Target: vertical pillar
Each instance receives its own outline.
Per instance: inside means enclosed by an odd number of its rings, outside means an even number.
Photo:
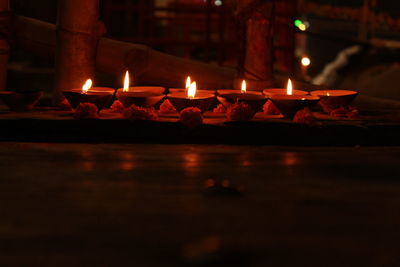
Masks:
[[[54,98],[57,102],[60,98],[62,90],[76,88],[80,88],[87,78],[94,78],[95,70],[96,50],[99,38],[104,32],[104,27],[99,20],[99,0],[60,0],[59,5],[57,27],[56,71],[56,82]]]
[[[292,75],[294,74],[295,54],[295,28],[293,24],[297,13],[297,5],[296,0],[277,0],[276,3],[276,10],[274,28],[274,39],[276,67],[275,70],[281,73]]]
[[[273,27],[274,1],[246,0],[238,0],[238,6],[237,15],[240,23],[239,27],[242,29],[241,36],[244,39],[241,51],[241,59],[239,62],[239,67],[240,71],[238,79],[235,83],[235,88],[239,87],[240,79],[246,79],[248,82],[248,89],[262,89],[263,86],[267,86],[271,84],[273,80]]]
[[[359,29],[358,37],[360,41],[367,41],[368,37],[368,23],[370,12],[369,6],[370,2],[369,0],[363,0],[363,4],[361,14],[361,18],[360,22]]]
[[[9,0],[0,0],[0,26],[1,30],[0,39],[0,92],[6,89],[7,72],[7,68],[9,56],[9,50],[10,50],[8,41],[9,23],[10,13]]]

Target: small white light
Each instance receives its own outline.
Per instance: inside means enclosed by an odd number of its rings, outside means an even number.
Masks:
[[[302,65],[307,67],[308,66],[312,63],[311,62],[310,58],[306,57],[302,57],[301,62]]]
[[[222,0],[215,0],[214,4],[217,6],[221,6],[222,4]]]
[[[300,31],[306,31],[307,27],[305,24],[300,24],[298,27]]]

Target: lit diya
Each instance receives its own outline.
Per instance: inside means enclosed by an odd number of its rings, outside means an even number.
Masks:
[[[12,111],[17,111],[19,112],[28,111],[32,110],[37,103],[40,99],[43,94],[44,93],[40,91],[32,92],[21,92],[7,91],[3,91],[1,92],[0,93],[0,98],[8,108]]]
[[[160,102],[165,97],[164,93],[165,89],[164,87],[148,86],[142,86],[130,87],[129,71],[126,71],[124,82],[124,88],[118,89],[116,95],[119,101],[127,108],[134,104],[137,106],[146,107],[152,107]]]
[[[322,107],[325,112],[331,112],[331,111],[341,107],[348,107],[354,100],[357,96],[359,92],[348,90],[317,90],[311,92],[311,95],[320,97],[319,105]]]
[[[197,92],[197,86],[196,82],[192,82],[187,91],[187,93],[183,92],[176,92],[170,93],[167,97],[176,110],[179,112],[188,107],[196,107],[200,109],[203,113],[209,109],[215,98],[215,94],[205,91]]]
[[[263,90],[263,94],[269,97],[270,97],[273,95],[282,95],[289,94],[288,90],[289,86],[292,88],[293,88],[291,79],[288,79],[288,84],[286,89],[282,88],[271,88]],[[301,90],[291,89],[290,94],[291,95],[308,95],[308,92],[306,91]]]
[[[306,107],[312,107],[316,105],[320,99],[318,96],[303,95],[293,94],[293,89],[292,84],[290,78],[288,84],[286,91],[286,94],[276,94],[270,95],[270,98],[273,103],[280,111],[286,118],[293,118],[297,111],[304,109]]]
[[[240,103],[244,103],[248,105],[256,112],[263,111],[263,106],[267,101],[269,99],[260,92],[256,91],[247,91],[246,81],[243,79],[240,92],[237,90],[218,90],[218,98],[219,102],[225,106],[226,108],[230,108],[233,104]]]
[[[191,78],[192,77],[188,76],[185,83],[185,88],[169,88],[169,93],[175,93],[182,92],[187,93],[188,88],[189,88],[192,83]],[[215,93],[215,91],[211,90],[201,90],[197,89],[196,92],[199,93]]]
[[[111,105],[114,95],[115,90],[113,88],[101,87],[92,87],[93,82],[89,78],[85,83],[81,89],[77,89],[65,90],[62,92],[65,97],[73,109],[76,109],[80,103],[91,103],[96,105],[99,110],[109,107]]]

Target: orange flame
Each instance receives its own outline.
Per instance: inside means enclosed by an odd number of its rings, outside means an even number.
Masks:
[[[244,79],[242,82],[241,89],[241,93],[246,93],[247,89],[246,81]]]
[[[129,91],[130,81],[129,77],[129,73],[127,70],[125,75],[124,82],[123,92],[127,92]]]
[[[327,96],[330,96],[330,94],[331,93],[327,92]]]
[[[88,91],[92,86],[92,80],[90,79],[88,79],[85,83],[82,88],[82,91],[85,95]]]
[[[293,93],[293,88],[291,79],[288,79],[287,90],[287,95],[292,95]]]
[[[186,80],[186,84],[185,88],[188,89],[189,89],[189,88],[191,85],[191,78],[189,75]]]
[[[197,86],[196,82],[192,82],[188,89],[188,95],[189,99],[193,99],[194,98],[196,94]]]

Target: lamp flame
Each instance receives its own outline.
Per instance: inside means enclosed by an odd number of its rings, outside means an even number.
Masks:
[[[130,84],[129,73],[127,70],[125,75],[124,82],[123,92],[128,92],[129,90]]]
[[[327,96],[330,96],[330,94],[331,93],[327,92]]]
[[[292,95],[293,93],[293,88],[291,79],[288,79],[287,90],[287,95]]]
[[[189,88],[191,85],[191,78],[189,75],[186,80],[186,84],[185,88],[188,89],[189,89]]]
[[[188,90],[188,95],[189,99],[193,99],[194,98],[196,94],[197,86],[196,82],[192,82],[189,87]]]
[[[246,93],[247,89],[246,81],[244,79],[242,82],[241,89],[241,93]]]
[[[88,91],[92,86],[92,80],[90,79],[88,79],[83,86],[82,89],[83,94],[86,94]]]

